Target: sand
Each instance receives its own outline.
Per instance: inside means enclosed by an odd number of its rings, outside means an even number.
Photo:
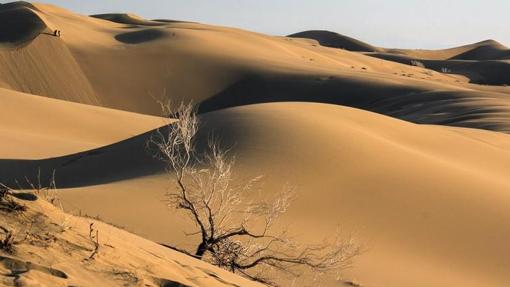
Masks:
[[[462,75],[468,78],[471,83],[490,85],[506,85],[510,84],[510,79],[508,76],[510,70],[510,66],[507,60],[510,59],[510,49],[495,40],[487,40],[475,43],[447,49],[437,50],[407,49],[400,49],[376,47],[371,45],[343,35],[329,31],[306,31],[289,35],[289,37],[298,37],[316,40],[323,46],[345,49],[351,51],[365,52],[364,54],[378,58],[414,66],[418,64],[429,69],[439,72]]]
[[[146,20],[133,14],[80,15],[55,6],[21,3],[0,6],[0,12],[27,25],[17,29],[0,28],[0,102],[5,109],[0,117],[0,183],[28,188],[28,182],[46,184],[55,170],[59,200],[69,215],[41,200],[27,203],[29,219],[36,211],[48,216],[35,227],[42,229],[53,226],[48,232],[62,242],[43,249],[28,243],[20,245],[18,255],[0,254],[0,284],[14,285],[7,262],[32,261],[34,267],[20,278],[26,283],[50,286],[136,286],[260,286],[163,247],[158,242],[193,248],[198,238],[185,236],[192,223],[163,203],[165,193],[175,187],[169,182],[163,165],[148,154],[146,143],[153,131],[165,124],[156,99],[168,98],[175,102],[192,101],[200,105],[200,143],[215,132],[237,157],[235,175],[238,180],[264,174],[262,194],[277,194],[287,182],[297,187],[297,199],[281,222],[302,242],[315,242],[341,225],[346,235],[351,233],[366,249],[351,269],[344,271],[339,281],[332,278],[324,286],[343,286],[352,281],[364,286],[420,287],[437,286],[508,286],[510,255],[507,247],[510,236],[510,181],[510,110],[507,48],[493,40],[442,50],[413,50],[380,48],[336,33],[325,31],[309,31],[286,37],[272,36],[233,28],[170,20]],[[91,248],[87,236],[90,221],[98,226],[105,245],[96,262],[82,261]],[[6,217],[1,211],[2,222],[13,228],[26,225],[23,218]],[[71,218],[71,230],[58,230],[64,218]],[[62,37],[55,37],[44,31],[62,30]],[[96,216],[105,222],[97,222],[77,215]],[[125,227],[124,232],[107,223]],[[69,277],[54,276],[64,272]]]
[[[17,232],[16,241],[22,242],[14,246],[14,254],[0,253],[0,286],[103,286],[107,287],[114,286],[207,286],[216,287],[235,286],[258,287],[263,285],[252,282],[210,265],[100,221],[84,217],[77,217],[66,214],[41,198],[34,202],[18,201],[29,209],[21,216],[0,214],[1,224],[4,228]],[[89,238],[90,224],[93,228],[93,233],[98,232],[99,248],[93,259],[89,259],[95,246]]]
[[[504,286],[507,276],[504,266],[509,263],[501,248],[509,234],[505,218],[510,217],[505,207],[510,199],[506,194],[509,184],[506,178],[510,156],[510,137],[504,134],[468,129],[416,125],[360,110],[329,105],[302,103],[280,103],[248,106],[224,110],[204,115],[204,135],[214,130],[229,145],[233,145],[238,162],[237,170],[240,178],[264,174],[264,193],[278,192],[285,182],[291,182],[299,188],[298,199],[285,221],[294,226],[293,232],[313,241],[313,234],[322,234],[340,224],[347,230],[358,234],[358,238],[370,247],[348,276],[369,286],[397,285],[419,281],[415,286],[479,286],[488,283],[492,286]],[[50,165],[47,170],[57,166],[57,180],[62,188],[60,196],[69,211],[101,217],[159,242],[177,242],[191,247],[190,239],[174,229],[186,229],[187,225],[161,202],[167,189],[173,187],[162,173],[162,167],[141,148],[144,141],[138,138],[85,155],[40,162],[20,162],[21,170],[29,170],[28,165]],[[373,263],[390,261],[406,267],[407,275],[392,272],[392,265]],[[446,266],[450,269],[450,277],[437,277]],[[10,172],[4,168],[14,164],[2,166],[2,175]],[[138,153],[133,154],[133,146],[139,145]],[[489,237],[493,244],[486,245]],[[478,210],[485,210],[482,216]]]
[[[96,148],[129,138],[161,126],[168,122],[164,118],[133,113],[80,104],[17,92],[0,88],[0,101],[4,110],[0,115],[0,128],[3,138],[0,144],[0,159],[40,159],[71,154]]]

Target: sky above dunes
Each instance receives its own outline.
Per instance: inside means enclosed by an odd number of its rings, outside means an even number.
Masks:
[[[276,35],[285,35],[305,30],[314,29],[330,30],[362,40],[374,45],[385,47],[414,48],[443,48],[490,39],[494,39],[506,45],[510,45],[510,0],[394,0],[389,1],[373,0],[190,0],[86,0],[45,0],[45,3],[51,3],[84,14],[119,12],[130,12],[151,19],[160,18],[185,20],[236,27]]]

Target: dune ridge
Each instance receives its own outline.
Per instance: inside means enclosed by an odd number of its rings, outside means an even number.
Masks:
[[[118,23],[125,24],[133,25],[152,26],[160,26],[165,24],[158,22],[160,21],[153,21],[144,19],[144,18],[134,14],[126,13],[109,13],[107,14],[101,14],[91,15],[91,17],[102,19]]]
[[[345,49],[350,51],[365,52],[375,52],[381,49],[371,45],[350,37],[333,32],[324,30],[311,30],[309,31],[300,32],[289,35],[287,37],[300,38],[307,38],[317,40],[321,45],[329,47]]]
[[[498,42],[493,40],[487,40],[474,44],[475,48],[469,50],[463,53],[457,55],[449,59],[470,60],[502,60],[510,58],[510,49]]]
[[[75,103],[22,93],[0,88],[0,101],[4,109],[0,117],[0,129],[3,139],[0,144],[0,159],[34,159],[65,155],[88,150],[107,145],[145,132],[165,124],[167,120],[157,117],[131,113]]]

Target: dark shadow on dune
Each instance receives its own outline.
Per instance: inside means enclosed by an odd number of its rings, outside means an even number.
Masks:
[[[4,159],[0,160],[0,182],[12,188],[29,189],[32,184],[39,185],[39,180],[42,187],[49,186],[53,171],[55,171],[55,180],[59,188],[67,188],[103,184],[162,173],[165,171],[165,164],[153,157],[154,151],[148,147],[147,142],[154,130],[146,133],[111,145],[88,151],[60,157],[36,160]],[[200,153],[207,144],[208,140],[212,133],[217,135],[223,146],[230,148],[243,139],[243,135],[230,126],[227,119],[218,116],[214,115],[202,116],[200,132],[197,136],[197,149]]]
[[[105,183],[157,173],[163,170],[163,164],[151,157],[146,148],[146,142],[150,134],[148,133],[104,147],[89,151],[66,156],[39,160],[24,160],[10,159],[0,160],[0,182],[15,188],[30,188],[30,183],[38,184],[39,178],[42,186],[48,186],[53,172],[55,170],[55,179],[59,187],[73,187]]]
[[[122,24],[127,24],[145,26],[161,26],[166,24],[164,23],[147,20],[141,18],[133,17],[132,15],[120,13],[109,13],[107,14],[100,14],[90,15],[90,17],[92,17],[105,20]]]
[[[345,50],[363,52],[374,52],[380,49],[369,44],[350,37],[333,32],[324,30],[310,30],[288,35],[288,37],[297,38],[301,38],[312,39],[318,41],[320,45],[327,47],[345,49]]]
[[[155,280],[159,287],[189,287],[191,286],[187,285],[171,280],[167,279],[156,278]]]
[[[440,91],[429,92],[406,86],[390,87],[373,83],[362,83],[349,79],[331,77],[325,78],[306,76],[280,75],[254,75],[248,76],[216,95],[201,103],[199,112],[207,112],[237,106],[259,103],[293,101],[328,103],[353,107],[370,111],[421,124],[435,124],[466,127],[487,129],[505,132],[509,132],[510,113],[508,113],[510,106],[502,106],[498,100],[508,100],[508,96],[504,94],[485,92],[457,91],[452,92]],[[485,99],[486,103],[471,104],[476,100]]]
[[[450,74],[457,74],[465,76],[470,79],[470,83],[489,85],[510,85],[510,63],[497,60],[456,60],[452,59],[448,60],[429,60],[414,58],[404,55],[399,55],[388,53],[364,53],[367,55],[381,59],[400,63],[410,65],[412,65],[412,61],[418,61],[424,64],[426,68],[442,73],[445,68]]]
[[[403,95],[415,92],[422,91],[415,88],[406,86],[388,88],[375,83],[369,83],[346,78],[326,77],[302,75],[272,74],[259,74],[257,75],[248,75],[228,88],[200,104],[199,112],[206,112],[236,106],[258,103],[292,101],[314,102],[336,104],[363,108],[369,109],[374,101],[381,97],[390,96],[396,94]]]
[[[15,47],[23,45],[35,39],[39,34],[45,30],[47,26],[39,16],[31,10],[32,4],[23,2],[16,2],[12,3],[0,5],[0,45],[11,47]]]
[[[41,11],[37,8],[31,3],[24,1],[13,1],[15,2],[11,2],[3,4],[0,3],[0,9],[8,9],[24,7],[32,9],[37,11]]]
[[[121,42],[129,44],[137,44],[156,40],[161,38],[165,36],[164,32],[158,29],[147,29],[145,30],[137,31],[124,33],[116,35],[115,39]]]
[[[475,43],[476,47],[463,53],[457,55],[449,59],[451,60],[501,60],[510,57],[510,49],[509,49],[500,43],[494,40],[487,40],[477,43]]]
[[[248,132],[244,128],[242,111],[233,109],[227,112],[209,113],[205,112],[243,105],[268,102],[297,101],[330,103],[358,108],[417,123],[467,127],[509,132],[510,113],[508,107],[500,105],[500,100],[509,97],[505,94],[472,92],[468,91],[423,91],[401,86],[388,88],[384,86],[331,77],[292,76],[288,75],[253,75],[247,77],[210,99],[202,103],[200,117],[202,126],[197,137],[198,150],[204,147],[211,134],[217,135],[226,148],[242,146],[249,137]],[[104,147],[71,155],[40,160],[24,160],[8,159],[0,160],[0,182],[13,187],[30,188],[30,183],[37,183],[39,174],[43,186],[48,184],[54,170],[56,174],[56,181],[59,187],[66,188],[103,184],[157,174],[164,172],[164,164],[151,156],[146,144],[151,135],[153,131]],[[497,103],[490,103],[494,98]]]

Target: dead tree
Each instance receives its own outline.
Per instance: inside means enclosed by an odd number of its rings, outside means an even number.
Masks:
[[[90,223],[89,228],[89,239],[93,244],[94,246],[92,251],[87,260],[91,260],[95,259],[95,258],[98,253],[100,245],[99,242],[99,231],[93,227],[94,225],[94,223]]]
[[[359,253],[359,247],[353,241],[337,238],[314,245],[303,246],[291,240],[287,230],[276,226],[277,219],[287,211],[293,198],[292,188],[286,188],[275,198],[268,200],[256,200],[249,193],[261,178],[257,177],[240,184],[236,183],[233,176],[234,158],[228,156],[228,150],[221,148],[218,141],[210,140],[204,152],[197,152],[195,140],[200,124],[193,105],[181,104],[176,111],[172,112],[168,104],[162,105],[164,114],[173,116],[178,120],[155,132],[148,143],[155,157],[166,163],[168,173],[176,185],[176,190],[167,193],[166,198],[169,206],[183,211],[195,225],[196,230],[188,235],[199,236],[199,242],[195,250],[191,251],[170,247],[256,281],[275,286],[278,280],[273,278],[286,274],[294,278],[298,277],[305,268],[309,268],[316,274],[334,272],[349,266],[353,257]]]

